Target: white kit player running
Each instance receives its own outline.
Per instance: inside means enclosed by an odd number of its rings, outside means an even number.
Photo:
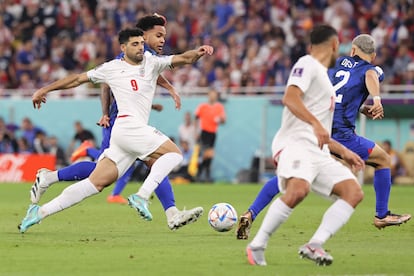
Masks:
[[[358,169],[364,168],[364,161],[355,154],[330,138],[334,107],[335,91],[328,77],[327,68],[335,63],[339,44],[336,30],[326,25],[321,25],[314,28],[310,35],[311,47],[311,53],[299,59],[292,69],[283,100],[285,106],[283,111],[281,127],[275,136],[272,145],[273,160],[277,163],[277,174],[279,178],[279,187],[283,195],[276,199],[269,208],[261,226],[253,240],[246,248],[247,257],[250,264],[255,265],[266,265],[264,254],[269,238],[291,214],[294,207],[300,203],[311,190],[323,196],[337,199],[325,213],[321,223],[311,240],[299,249],[300,256],[314,261],[320,265],[330,265],[334,259],[321,246],[348,221],[358,203],[363,199],[363,193],[352,172],[346,167],[331,157],[330,150],[338,154],[351,165]]]
[[[31,226],[38,223],[46,217],[70,207],[93,195],[98,193],[111,184],[128,169],[137,158],[143,160],[150,158],[155,160],[149,174],[137,193],[128,197],[129,204],[136,209],[142,218],[146,220],[152,220],[152,215],[148,208],[148,199],[158,185],[183,159],[180,150],[168,137],[158,130],[148,125],[149,116],[156,87],[157,78],[163,70],[177,66],[194,63],[206,54],[210,55],[214,52],[211,46],[205,45],[178,55],[165,56],[161,57],[149,54],[144,54],[144,41],[142,29],[127,29],[120,32],[118,39],[125,56],[122,60],[113,60],[84,73],[68,76],[36,91],[32,98],[34,108],[40,108],[42,103],[46,103],[46,94],[52,91],[71,88],[87,82],[100,83],[107,83],[110,87],[117,102],[119,111],[112,132],[110,147],[106,149],[100,157],[96,167],[89,177],[68,187],[59,195],[47,203],[41,206],[34,204],[30,206],[25,217],[19,226],[20,232],[23,233]],[[177,95],[174,99],[177,108],[181,107],[180,99]]]

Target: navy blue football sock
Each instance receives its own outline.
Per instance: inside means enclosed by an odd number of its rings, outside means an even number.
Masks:
[[[62,169],[59,169],[57,173],[58,173],[58,177],[59,181],[70,181],[81,180],[87,178],[92,172],[95,168],[96,167],[96,163],[95,162],[87,161],[81,161],[83,162],[78,162],[71,165]]]
[[[279,192],[278,181],[277,175],[266,182],[262,188],[254,201],[248,210],[251,211],[252,215],[252,220],[254,221],[256,217],[272,200]]]
[[[87,151],[87,156],[91,157],[94,160],[98,159],[98,158],[101,153],[101,151],[95,148],[88,148]]]
[[[390,168],[385,168],[383,169],[375,170],[374,179],[374,187],[376,195],[376,216],[380,218],[382,218],[386,216],[388,211],[388,203],[390,194],[391,184],[391,173]]]
[[[175,200],[174,195],[171,184],[168,177],[165,177],[158,186],[155,190],[155,193],[159,199],[164,209],[165,210],[166,210],[171,207],[175,206]]]

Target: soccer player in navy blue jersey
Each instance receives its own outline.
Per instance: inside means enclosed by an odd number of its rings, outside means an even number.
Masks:
[[[406,222],[411,218],[410,214],[399,215],[391,213],[388,207],[391,186],[390,157],[381,147],[374,142],[355,133],[355,124],[359,111],[372,119],[382,119],[384,115],[381,102],[379,84],[384,78],[382,69],[371,64],[375,57],[375,43],[371,36],[364,34],[356,37],[353,41],[350,56],[338,58],[334,67],[327,71],[336,91],[336,100],[332,133],[332,138],[336,140],[359,155],[367,164],[375,167],[374,186],[376,197],[376,213],[374,219],[374,225],[380,229],[388,226],[399,225]],[[248,210],[240,217],[236,235],[237,239],[248,239],[251,225],[257,216],[271,201],[279,192],[277,175],[265,184]],[[369,95],[373,97],[373,105],[363,105]]]
[[[36,177],[36,181],[31,190],[31,199],[33,203],[37,203],[42,195],[50,185],[58,181],[67,181],[80,180],[88,177],[96,166],[95,162],[82,161],[54,172],[43,169],[40,169]],[[169,229],[175,230],[185,225],[196,221],[203,212],[203,208],[199,207],[188,210],[181,211],[177,209],[172,188],[168,178],[166,176],[156,189],[155,193],[160,200],[165,211]],[[143,30],[146,43],[144,50],[149,53],[156,55],[162,53],[162,49],[165,42],[165,29],[166,19],[159,15],[155,14],[142,17],[137,23],[137,27]],[[103,137],[101,145],[100,153],[109,147],[109,143],[113,124],[118,114],[118,109],[115,101],[114,101],[109,88],[106,84],[102,84],[101,102],[103,114],[98,123],[103,129]],[[118,179],[112,193],[108,198],[109,202],[126,203],[128,202],[119,195],[129,180],[136,167],[137,162],[128,169],[123,176]],[[157,84],[168,90],[174,99],[178,99],[176,108],[180,108],[180,99],[173,86],[164,78],[160,75],[157,81]],[[163,108],[159,105],[153,105],[152,108],[159,111]],[[150,167],[153,160],[149,160],[145,163]],[[122,52],[117,58],[118,59],[124,58]],[[98,158],[100,154],[94,157]]]
[[[381,68],[372,64],[375,57],[375,43],[372,37],[366,34],[362,34],[354,38],[350,55],[338,59],[333,69],[328,70],[328,74],[336,91],[336,101],[333,126],[332,131],[332,138],[336,140],[359,155],[367,164],[375,167],[374,182],[374,187],[376,195],[376,213],[374,219],[374,224],[378,229],[393,225],[399,225],[407,221],[412,217],[408,214],[400,215],[391,213],[388,207],[391,185],[390,156],[378,145],[374,142],[364,137],[357,135],[355,131],[355,125],[361,106],[363,109],[364,113],[373,119],[382,119],[384,115],[380,95],[380,82],[385,78]],[[362,106],[369,95],[373,98],[373,105],[368,108]]]

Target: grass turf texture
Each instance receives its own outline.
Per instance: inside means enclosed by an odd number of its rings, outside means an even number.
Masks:
[[[312,235],[319,223],[322,215],[330,203],[312,194],[295,210],[290,218],[270,240],[266,254],[268,267],[255,267],[248,265],[244,251],[248,241],[236,240],[234,232],[217,233],[208,225],[207,214],[212,204],[224,201],[232,204],[240,215],[249,205],[261,187],[257,185],[184,185],[174,186],[177,205],[180,209],[202,206],[205,212],[199,221],[174,232],[168,229],[164,213],[158,199],[154,198],[150,206],[154,219],[151,223],[139,218],[135,210],[127,206],[107,204],[105,200],[111,188],[106,189],[101,194],[88,199],[80,204],[46,219],[39,225],[35,225],[24,234],[18,232],[17,225],[25,215],[29,202],[29,184],[1,184],[0,219],[0,275],[414,275],[414,235],[414,220],[399,227],[389,227],[379,232],[372,224],[375,201],[372,185],[364,186],[365,198],[348,223],[324,246],[334,257],[334,263],[328,267],[318,267],[311,261],[298,259],[297,251]],[[396,187],[392,188],[390,207],[395,212],[413,212],[414,187]],[[42,199],[43,203],[60,193],[67,184],[57,184],[49,189]],[[130,183],[123,195],[129,195],[137,190],[139,183]],[[255,234],[265,214],[261,213],[253,226],[251,237]]]

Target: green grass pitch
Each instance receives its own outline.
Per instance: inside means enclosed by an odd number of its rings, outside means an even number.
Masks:
[[[295,210],[290,218],[271,238],[266,253],[267,267],[256,267],[248,265],[244,251],[248,241],[236,240],[234,232],[216,233],[207,223],[207,212],[215,202],[230,202],[240,215],[250,204],[260,189],[261,185],[199,184],[174,186],[177,206],[181,209],[202,206],[205,212],[199,221],[173,232],[168,229],[164,213],[158,199],[154,198],[150,207],[155,220],[150,222],[142,221],[134,210],[127,206],[107,204],[105,200],[112,187],[80,204],[46,219],[41,224],[33,226],[24,235],[18,232],[17,225],[25,215],[29,202],[29,184],[0,184],[0,191],[0,275],[193,275],[414,275],[414,220],[399,227],[389,227],[380,231],[372,225],[375,203],[372,185],[364,185],[365,198],[348,223],[324,246],[334,257],[334,263],[328,267],[318,267],[312,261],[299,259],[297,249],[310,238],[318,225],[322,215],[330,203],[324,199],[312,194]],[[392,188],[390,206],[392,211],[410,213],[414,212],[414,186],[396,186]],[[49,189],[42,199],[42,204],[59,193],[69,184],[57,184]],[[138,189],[138,183],[130,183],[123,195],[129,195]],[[265,213],[261,213],[253,226],[252,235],[256,233]]]

